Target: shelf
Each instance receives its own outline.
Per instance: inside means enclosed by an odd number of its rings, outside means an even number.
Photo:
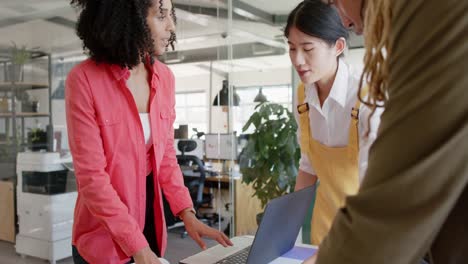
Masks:
[[[49,117],[50,114],[46,113],[42,113],[26,112],[19,112],[21,113],[16,113],[16,117]],[[13,113],[7,112],[9,113],[0,113],[0,117],[13,117]]]
[[[0,63],[9,62],[11,61],[11,52],[9,48],[8,49],[3,47],[1,47],[0,50]],[[27,51],[31,54],[30,58],[33,59],[35,59],[47,56],[48,54],[45,52],[37,50],[29,50]]]
[[[16,177],[16,166],[17,153],[25,149],[31,147],[26,143],[29,123],[35,119],[48,119],[48,125],[52,125],[52,109],[50,97],[52,96],[52,89],[50,81],[52,80],[51,55],[47,53],[37,50],[29,50],[30,54],[30,60],[24,65],[28,65],[23,72],[24,80],[15,82],[9,81],[3,76],[0,80],[0,100],[3,104],[2,111],[0,111],[0,124],[6,128],[1,130],[0,139],[0,179],[3,177]],[[5,73],[12,64],[10,51],[6,48],[0,47],[0,69]],[[41,95],[41,104],[48,105],[48,110],[42,110],[42,112],[31,112],[37,108],[32,108],[33,104],[24,104],[28,96],[38,96]],[[44,72],[48,74],[35,75],[35,72],[29,70],[29,66],[36,67],[36,63],[50,66]],[[6,132],[7,128],[16,132],[11,134]],[[6,106],[5,99],[7,99],[8,107],[11,112],[7,111]],[[36,90],[40,94],[34,94]],[[13,100],[16,96],[17,101]],[[45,94],[48,95],[46,100]]]
[[[4,139],[0,140],[0,146],[13,146],[15,143],[14,139],[12,138],[8,141]],[[19,145],[18,146],[19,148]]]
[[[12,87],[14,89],[34,90],[41,89],[46,89],[50,87],[47,84],[43,83],[32,83],[20,82],[16,83],[8,82],[0,82],[0,91],[5,92],[11,91]]]

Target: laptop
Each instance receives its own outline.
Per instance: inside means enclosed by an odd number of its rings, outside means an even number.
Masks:
[[[193,264],[197,263],[212,264],[266,264],[290,251],[294,246],[301,227],[305,219],[308,210],[313,200],[315,193],[315,185],[297,191],[274,199],[267,204],[263,218],[253,240],[248,237],[237,237],[233,239],[234,246],[226,248],[220,246],[216,246],[179,262],[182,264]]]

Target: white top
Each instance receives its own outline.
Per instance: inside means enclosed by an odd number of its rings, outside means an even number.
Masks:
[[[357,95],[360,77],[360,73],[356,73],[340,58],[336,77],[329,95],[321,108],[315,84],[307,85],[305,91],[305,101],[300,103],[308,103],[310,107],[309,114],[311,128],[314,139],[329,147],[343,147],[348,145],[349,131],[351,119],[351,111],[358,99]],[[368,126],[367,120],[372,110],[362,103],[359,112],[359,178],[360,183],[367,169],[368,152],[377,135],[377,132],[383,108],[377,108],[371,120],[371,128],[368,138],[365,134]],[[306,154],[302,151],[301,156],[299,169],[307,173],[316,175],[315,171]],[[294,98],[294,111],[296,120],[299,124],[299,115],[297,111],[297,98]],[[300,143],[300,129],[297,129],[297,135]]]
[[[143,129],[145,142],[147,147],[151,147],[152,142],[151,141],[151,130],[150,125],[149,114],[147,113],[139,113],[140,119],[142,126]]]

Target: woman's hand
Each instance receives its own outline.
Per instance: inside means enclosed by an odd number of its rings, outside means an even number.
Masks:
[[[133,258],[135,262],[135,264],[161,264],[160,260],[158,258],[155,253],[151,250],[149,246],[147,246],[139,251],[133,255]]]
[[[304,261],[303,264],[315,264],[317,259],[317,253],[315,253],[315,254]]]
[[[234,245],[225,234],[221,232],[206,225],[197,219],[195,215],[191,212],[186,210],[186,211],[182,212],[180,216],[183,220],[186,230],[190,237],[204,250],[206,249],[206,245],[201,238],[203,237],[207,237],[217,241],[217,242],[225,247]]]

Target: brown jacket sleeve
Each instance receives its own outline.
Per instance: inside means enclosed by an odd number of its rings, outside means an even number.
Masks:
[[[468,211],[461,212],[461,203],[466,207],[468,202],[460,199],[467,199],[468,161],[468,1],[452,0],[393,0],[392,41],[394,48],[390,58],[389,101],[382,116],[378,137],[370,151],[368,170],[358,195],[347,198],[345,207],[339,211],[329,234],[320,247],[317,264],[415,264],[434,245],[442,241],[441,236],[450,237],[450,232],[456,231],[462,234],[467,232]],[[439,246],[441,257],[444,250],[465,249],[462,254],[468,254],[468,242],[451,241],[454,245]],[[461,262],[440,259],[437,263],[466,263],[466,258]],[[457,217],[448,218],[458,211]]]

